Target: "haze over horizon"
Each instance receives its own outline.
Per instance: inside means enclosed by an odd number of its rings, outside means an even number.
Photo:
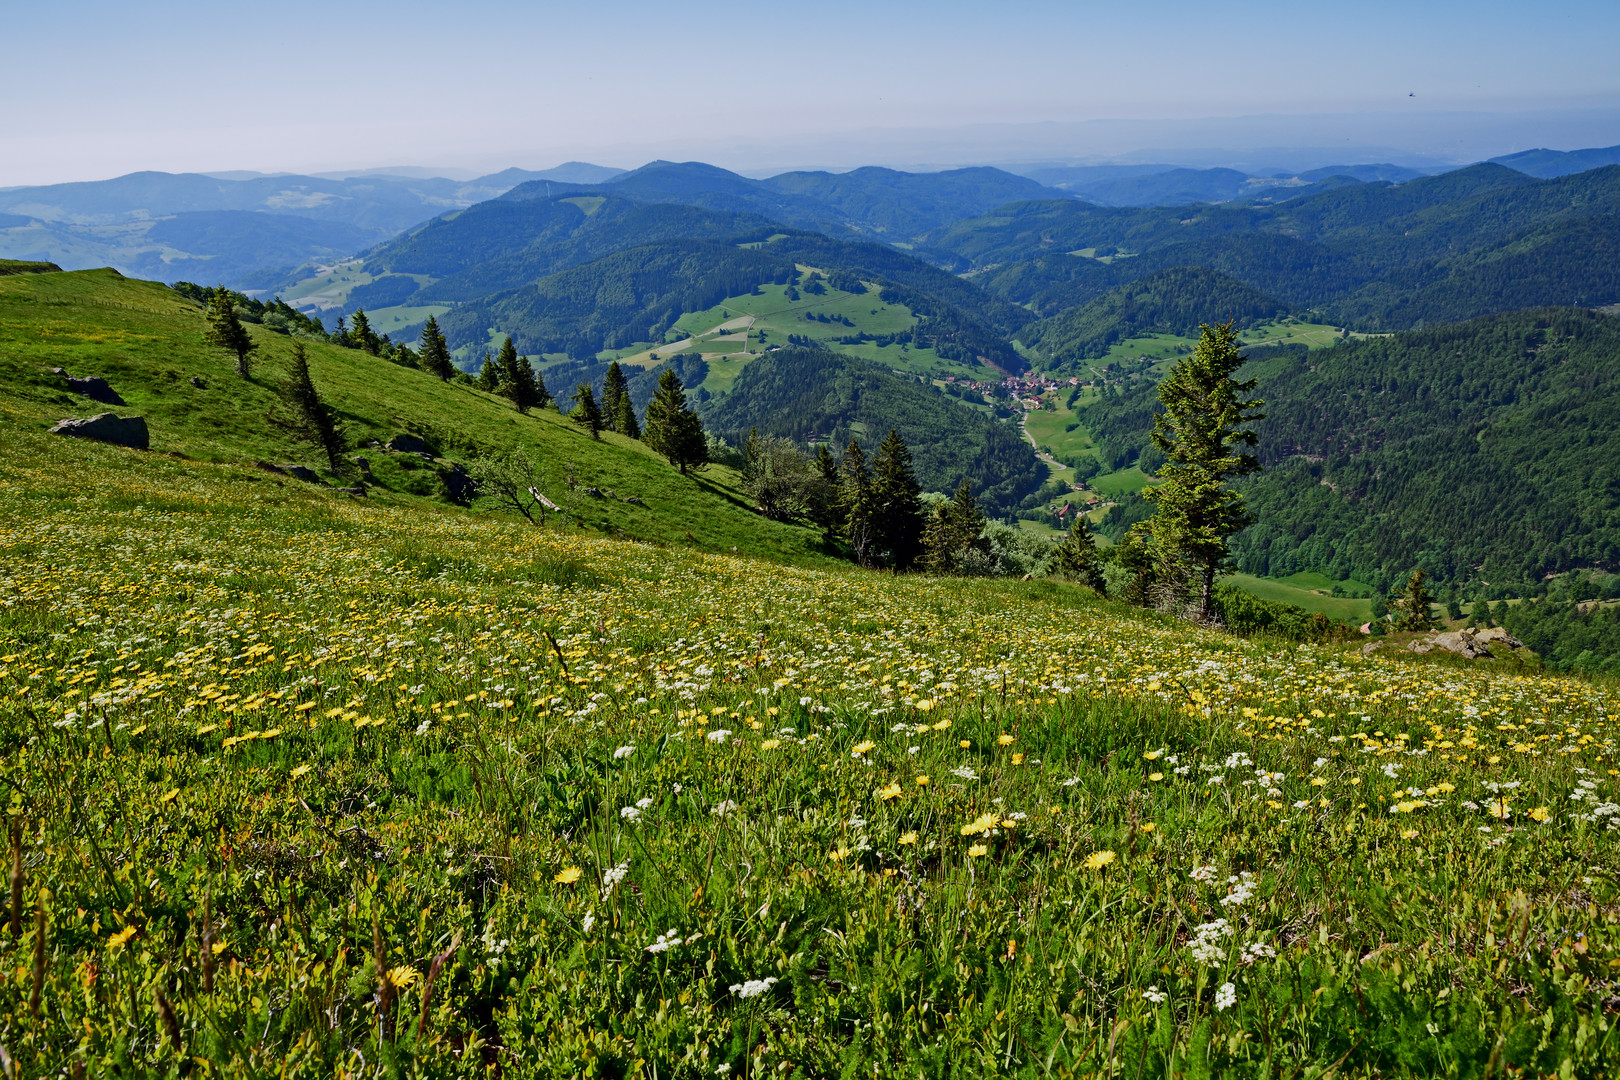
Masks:
[[[874,11],[840,0],[805,9],[763,10],[724,0],[679,9],[630,0],[585,9],[484,0],[449,10],[423,3],[292,4],[266,16],[179,0],[136,8],[93,0],[14,11],[13,85],[28,87],[27,106],[0,118],[0,187],[99,179],[147,169],[174,172],[332,172],[408,164],[463,177],[510,167],[544,168],[572,158],[630,169],[653,158],[700,159],[748,174],[876,164],[915,169],[1022,162],[1164,161],[1195,166],[1310,168],[1344,157],[1446,167],[1540,146],[1563,150],[1620,143],[1620,73],[1607,55],[1620,33],[1620,9],[1583,0],[1541,4],[1533,14],[1508,3],[1405,6],[1379,0],[1314,11],[1255,1],[1217,11],[1179,0],[1129,10],[1035,0],[992,10],[964,3],[901,4]],[[71,64],[49,42],[73,40]]]

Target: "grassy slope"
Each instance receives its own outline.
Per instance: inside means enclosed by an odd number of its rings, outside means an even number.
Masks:
[[[1495,1055],[1515,1075],[1608,1075],[1617,1036],[1607,1001],[1620,943],[1613,834],[1592,805],[1615,798],[1617,687],[1484,664],[1239,640],[1108,604],[1064,583],[919,579],[670,552],[445,511],[338,500],[300,484],[277,488],[238,469],[49,438],[25,427],[0,456],[0,768],[20,827],[24,936],[1,935],[0,1021],[19,1075],[408,1075],[611,1076],[1271,1076],[1428,1077]],[[28,1008],[35,904],[47,918],[37,1020]],[[392,1022],[378,1019],[373,949],[401,988]],[[431,997],[423,989],[434,956],[446,958]],[[746,1000],[732,988],[768,978],[764,994]],[[680,944],[649,951],[673,927]]]
[[[1230,580],[1237,586],[1259,598],[1290,604],[1308,611],[1321,613],[1336,621],[1359,624],[1371,619],[1371,601],[1365,598],[1339,597],[1323,594],[1335,584],[1322,575],[1296,574],[1287,579],[1268,579],[1246,574],[1232,574]]]
[[[252,382],[232,374],[234,358],[203,343],[203,311],[159,284],[125,279],[110,270],[0,277],[0,415],[26,440],[65,416],[93,415],[108,408],[70,394],[44,369],[60,365],[74,375],[103,375],[130,405],[117,413],[147,417],[153,449],[200,461],[241,466],[259,459],[322,465],[308,447],[290,443],[266,420],[293,341],[257,327],[248,327],[258,345]],[[307,349],[316,386],[341,415],[355,444],[411,431],[436,443],[442,453],[459,460],[518,443],[532,448],[541,463],[542,489],[560,504],[569,493],[565,479],[571,468],[579,483],[643,499],[645,507],[575,496],[581,522],[593,531],[714,550],[731,549],[787,561],[821,561],[812,532],[762,521],[745,506],[734,472],[718,467],[684,478],[641,444],[607,433],[598,444],[553,410],[519,416],[503,399],[346,349],[310,342]],[[373,500],[421,506],[438,484],[417,458],[363,450],[383,487],[371,489]],[[115,457],[126,452],[99,445],[94,452]],[[190,385],[193,375],[203,378],[205,390]]]

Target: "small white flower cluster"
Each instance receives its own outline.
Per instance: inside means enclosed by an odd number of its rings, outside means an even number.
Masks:
[[[1252,942],[1245,946],[1242,952],[1242,959],[1244,963],[1255,963],[1262,959],[1275,959],[1276,953],[1275,948],[1268,944],[1260,942]]]
[[[582,929],[585,934],[589,934],[592,930],[595,924],[596,920],[594,913],[594,909],[592,909],[582,918]]]
[[[965,764],[954,769],[950,770],[951,774],[965,780],[972,781],[978,779],[978,774],[970,767]]]
[[[717,816],[724,816],[739,808],[739,804],[731,800],[727,799],[720,802],[711,809],[711,814]]]
[[[1521,786],[1521,781],[1510,781],[1506,782],[1486,782],[1483,786],[1488,790],[1494,793],[1498,793],[1506,791],[1512,791]]]
[[[614,753],[614,759],[622,759],[630,757],[633,753],[635,748],[633,745],[625,745],[617,748]]]
[[[1396,779],[1399,766],[1393,762],[1389,762],[1382,766],[1381,770],[1389,779]]]
[[[651,806],[654,800],[650,796],[637,801],[635,805],[622,807],[619,812],[622,819],[633,821],[638,820],[646,809]]]
[[[628,873],[629,863],[623,862],[603,872],[603,883],[601,894],[604,900],[611,894],[614,888],[624,880]]]
[[[1253,763],[1248,754],[1241,751],[1237,751],[1228,756],[1225,762],[1225,768],[1229,769],[1241,767],[1252,767]]]
[[[1218,873],[1217,867],[1210,865],[1196,866],[1190,873],[1190,877],[1195,881],[1203,882],[1212,881]]]
[[[1219,901],[1222,906],[1229,907],[1240,907],[1252,898],[1255,887],[1254,874],[1245,870],[1241,875],[1228,877],[1227,881],[1232,887],[1227,896],[1221,897]]]
[[[1220,944],[1221,940],[1231,935],[1232,928],[1226,919],[1221,918],[1196,926],[1193,940],[1189,943],[1189,951],[1196,962],[1212,967],[1218,967],[1224,956],[1224,950]]]
[[[424,719],[415,729],[415,734],[418,736],[424,735],[431,727],[431,720]]]
[[[670,928],[653,943],[645,947],[645,951],[655,955],[675,948],[681,944],[680,932],[674,928]]]
[[[1163,1004],[1167,999],[1169,995],[1165,992],[1161,991],[1155,983],[1142,993],[1142,997],[1146,1000],[1155,1005]]]
[[[1219,987],[1215,996],[1215,1004],[1217,1011],[1224,1011],[1234,1005],[1236,1000],[1236,989],[1234,983],[1226,982]]]
[[[728,739],[732,733],[729,729],[717,729],[707,733],[706,740],[717,744],[724,744]]]
[[[748,980],[739,984],[731,984],[729,988],[730,992],[742,999],[750,999],[764,994],[779,980],[773,976],[759,980]]]

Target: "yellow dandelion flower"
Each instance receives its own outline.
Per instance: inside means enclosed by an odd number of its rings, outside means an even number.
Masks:
[[[160,804],[165,804],[171,802],[177,797],[181,790],[179,787],[175,787],[165,794],[158,800]]]
[[[1154,772],[1149,774],[1148,780],[1155,783],[1160,782],[1164,779],[1164,774],[1160,772]]]
[[[842,860],[848,857],[850,853],[849,848],[841,846],[829,852],[829,858],[835,860]]]
[[[943,719],[931,725],[935,731],[943,731],[948,730],[951,726],[951,721],[948,719]]]
[[[108,940],[108,948],[113,949],[122,949],[136,934],[138,929],[134,925],[130,925],[111,935]]]
[[[293,711],[297,713],[302,713],[307,712],[317,707],[316,701],[307,701],[295,707]]]
[[[781,744],[781,740],[776,738],[763,740],[761,744],[761,750],[770,750],[778,748]]]
[[[1160,750],[1155,750],[1144,753],[1144,759],[1151,761],[1156,760],[1161,757],[1164,751]]]
[[[876,790],[876,794],[879,799],[883,801],[890,801],[899,798],[902,792],[902,786],[897,782],[891,782],[891,783]]]
[[[1003,746],[1011,745],[1015,741],[1014,737],[1007,733],[1003,733],[998,736],[997,741],[998,745]]]
[[[959,747],[963,749],[970,749],[972,744],[970,740],[964,739],[959,741]]]
[[[387,974],[387,980],[399,989],[408,988],[418,980],[419,974],[415,969],[405,966],[401,966],[390,969]]]
[[[1545,822],[1549,820],[1551,816],[1550,808],[1544,806],[1533,808],[1528,813],[1529,817],[1538,822]]]
[[[1149,821],[1147,822],[1143,822],[1140,826],[1140,831],[1146,833],[1150,833],[1154,831],[1156,827],[1154,822]]]
[[[915,783],[920,787],[926,787],[930,782],[930,777],[925,774],[916,776]]]
[[[868,740],[863,740],[855,745],[851,751],[851,756],[858,757],[866,753],[875,748],[875,742]]]
[[[231,946],[227,939],[220,939],[211,946],[211,951],[213,955],[218,956],[225,952]]]
[[[1116,860],[1116,853],[1111,850],[1103,850],[1092,853],[1083,862],[1084,867],[1089,870],[1099,871]]]
[[[988,850],[987,846],[983,844],[975,844],[970,847],[967,853],[970,858],[978,858],[987,854]]]
[[[1021,752],[1019,753],[1014,753],[1011,757],[1011,763],[1015,766],[1022,765],[1027,754]]]
[[[918,841],[918,833],[914,831],[910,831],[901,835],[897,840],[897,844],[902,845],[915,845]]]
[[[1410,828],[1402,831],[1402,839],[1411,839],[1416,838],[1419,834],[1419,830]]]
[[[300,778],[310,772],[311,768],[311,764],[305,763],[294,768],[290,773],[290,777],[295,779]]]
[[[932,710],[936,704],[933,700],[927,699],[923,699],[916,702],[915,707],[918,711],[925,712]]]
[[[571,866],[563,869],[556,873],[553,878],[554,882],[562,884],[572,884],[578,881],[581,876],[581,870],[576,866]]]

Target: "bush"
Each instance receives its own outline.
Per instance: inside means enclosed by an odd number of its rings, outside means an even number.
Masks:
[[[1260,599],[1229,583],[1220,583],[1216,589],[1216,602],[1222,620],[1230,632],[1246,636],[1258,632],[1295,641],[1316,643],[1334,640],[1349,640],[1354,633],[1350,628],[1329,619],[1321,613],[1311,613],[1293,605]]]

